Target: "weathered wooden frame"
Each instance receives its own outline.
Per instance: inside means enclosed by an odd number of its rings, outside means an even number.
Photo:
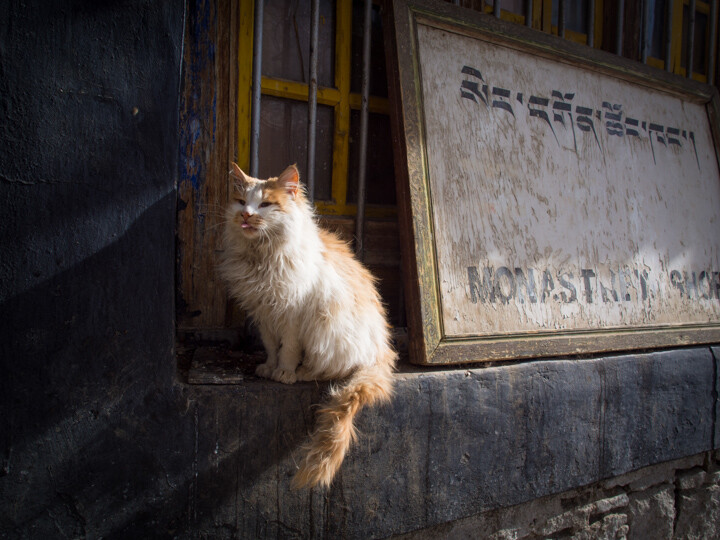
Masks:
[[[713,87],[678,77],[636,62],[442,2],[427,0],[398,0],[386,3],[385,27],[387,48],[396,175],[411,362],[422,364],[449,364],[667,347],[720,342],[720,321],[697,324],[544,332],[491,336],[452,337],[445,334],[440,309],[440,295],[432,216],[432,199],[429,191],[423,103],[416,30],[419,22],[468,36],[473,36],[580,67],[672,94],[691,102],[705,104],[712,133],[716,157],[720,155],[720,103],[717,90]]]

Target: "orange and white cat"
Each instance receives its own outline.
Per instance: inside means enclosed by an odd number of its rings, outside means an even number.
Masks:
[[[305,456],[293,480],[293,487],[298,487],[330,484],[356,434],[352,420],[363,406],[390,399],[393,386],[393,372],[397,356],[391,347],[388,323],[372,276],[353,256],[348,246],[335,235],[318,227],[311,203],[306,198],[295,164],[290,166],[276,178],[264,180],[249,177],[234,162],[230,174],[234,181],[233,199],[227,210],[227,222],[224,233],[224,255],[219,270],[229,286],[230,294],[251,316],[259,328],[268,360],[256,368],[256,375],[289,384],[299,381],[341,379],[346,380],[331,390],[328,400],[318,412],[316,427],[306,448]]]

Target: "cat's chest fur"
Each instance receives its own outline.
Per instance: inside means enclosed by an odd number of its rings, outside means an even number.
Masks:
[[[319,261],[317,255],[312,251],[313,247],[308,246],[307,238],[302,241],[294,240],[278,246],[246,245],[229,253],[227,261],[235,269],[231,286],[235,295],[244,307],[256,316],[278,315],[292,311],[296,308],[306,304],[318,287],[319,269]]]

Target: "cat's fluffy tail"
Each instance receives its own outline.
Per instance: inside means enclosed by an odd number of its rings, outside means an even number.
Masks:
[[[330,397],[323,407],[318,411],[315,430],[305,448],[305,456],[291,483],[294,489],[319,485],[323,487],[329,486],[335,474],[340,467],[350,444],[358,437],[353,419],[362,407],[389,400],[393,390],[393,369],[396,356],[393,351],[388,350],[386,358],[382,358],[375,365],[358,369],[344,384],[331,390]]]

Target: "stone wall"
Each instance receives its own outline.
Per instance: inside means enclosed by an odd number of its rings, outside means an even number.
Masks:
[[[701,453],[701,454],[648,467],[582,488],[568,491],[558,495],[544,497],[519,505],[487,512],[450,523],[395,537],[416,540],[441,538],[482,538],[500,540],[534,540],[542,538],[657,540],[684,539],[707,539],[720,537],[720,451]]]

